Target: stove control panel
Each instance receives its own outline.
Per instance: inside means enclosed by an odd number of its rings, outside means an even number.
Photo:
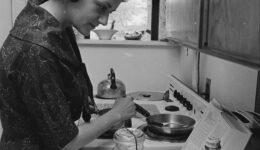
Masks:
[[[176,103],[178,103],[178,106],[183,107],[189,113],[187,114],[193,117],[197,120],[200,120],[206,109],[208,105],[208,103],[193,90],[191,89],[182,82],[177,78],[175,76],[171,75],[169,78],[169,98]]]

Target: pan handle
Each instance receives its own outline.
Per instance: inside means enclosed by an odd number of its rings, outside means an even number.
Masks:
[[[135,104],[136,108],[137,113],[138,112],[147,118],[147,117],[151,116],[149,112],[141,106],[139,104]]]

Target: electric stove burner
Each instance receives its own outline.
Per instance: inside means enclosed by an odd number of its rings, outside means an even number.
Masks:
[[[145,134],[146,139],[154,141],[161,141],[173,143],[182,143],[186,141],[189,135],[185,135],[181,136],[180,135],[176,136],[160,135],[153,132],[148,129],[147,124],[146,124],[139,126],[138,129],[141,129]]]

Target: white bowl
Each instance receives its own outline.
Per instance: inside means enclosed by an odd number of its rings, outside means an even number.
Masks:
[[[101,41],[102,40],[111,40],[112,36],[117,32],[119,31],[117,30],[103,29],[96,29],[98,30],[93,30],[93,32],[95,32]]]

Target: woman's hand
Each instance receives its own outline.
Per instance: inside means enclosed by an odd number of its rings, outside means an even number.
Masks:
[[[124,124],[124,121],[119,121],[114,124],[113,125],[111,128],[112,130],[116,130],[121,128]]]
[[[111,111],[116,115],[119,115],[120,116],[120,120],[123,121],[128,119],[134,116],[135,114],[136,116],[136,107],[134,101],[133,103],[133,98],[129,97],[124,97],[126,98],[118,98],[115,102]]]

